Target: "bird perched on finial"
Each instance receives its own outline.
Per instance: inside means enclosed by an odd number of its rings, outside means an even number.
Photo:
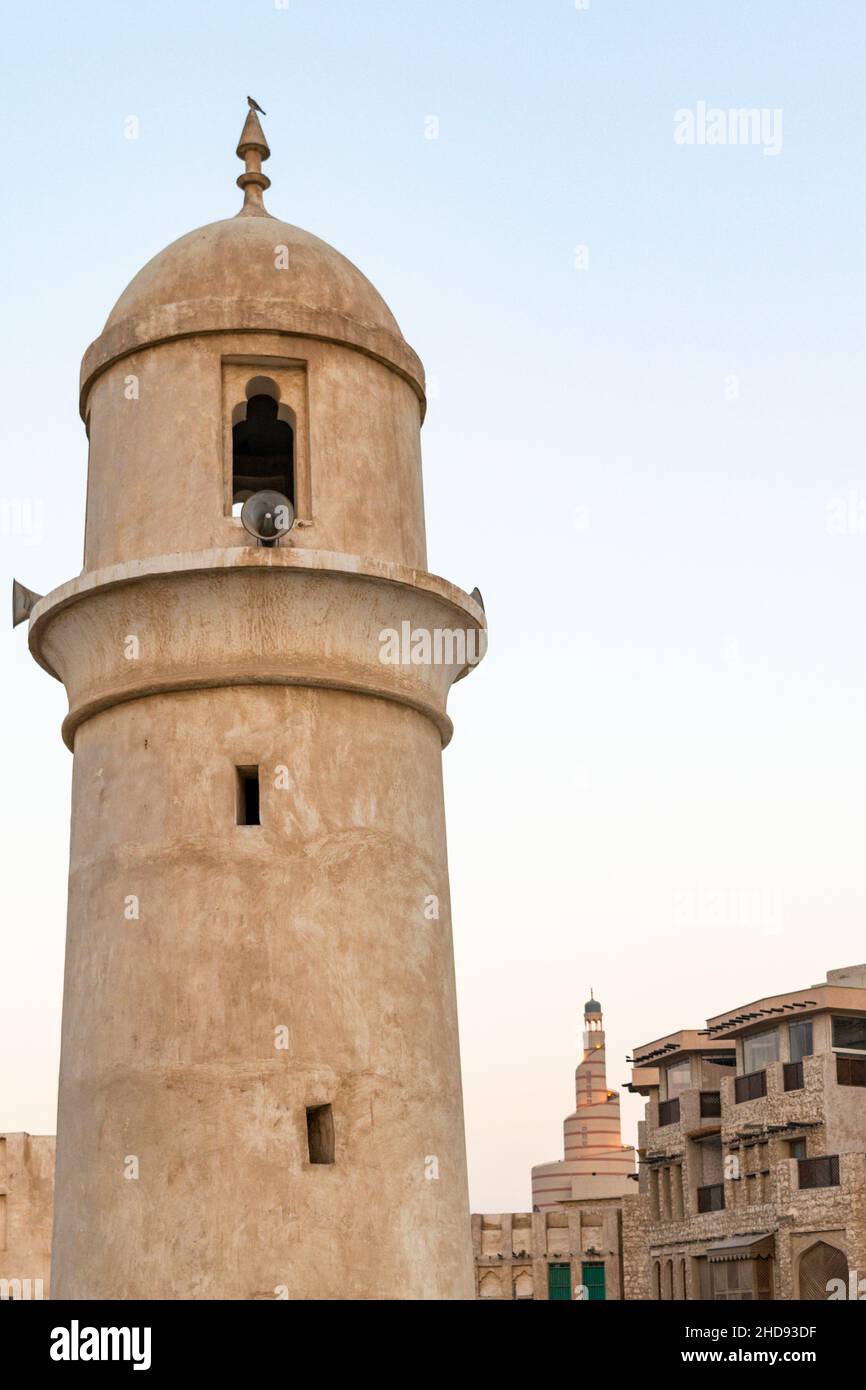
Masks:
[[[267,114],[253,98],[247,95],[247,99],[250,109],[264,115]]]

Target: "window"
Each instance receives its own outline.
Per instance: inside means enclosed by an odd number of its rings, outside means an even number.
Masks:
[[[259,391],[249,396],[241,418],[234,423],[232,430],[232,496],[233,508],[257,491],[268,489],[283,493],[294,505],[294,430],[288,420],[282,417],[275,384],[266,378],[256,378],[248,387]]]
[[[804,1136],[796,1139],[789,1141],[789,1156],[793,1159],[800,1159],[806,1157],[806,1141]]]
[[[755,1296],[758,1301],[773,1301],[773,1294],[772,1260],[768,1259],[756,1259],[755,1264]]]
[[[660,1101],[658,1108],[658,1121],[659,1129],[679,1121],[680,1115],[680,1103],[678,1098],[665,1101]]]
[[[700,1179],[704,1184],[721,1183],[723,1179],[724,1170],[722,1144],[720,1134],[715,1134],[696,1142],[698,1146],[696,1156],[698,1162]]]
[[[837,1073],[837,1081],[839,1085],[864,1087],[866,1083],[866,1058],[859,1058],[837,1055],[836,1059]]]
[[[772,1301],[772,1272],[770,1259],[734,1259],[711,1262],[712,1297],[714,1301]]]
[[[735,1301],[750,1300],[752,1296],[752,1271],[749,1261],[733,1261],[714,1263],[712,1267],[712,1277],[713,1299],[717,1301]]]
[[[331,1104],[325,1104],[306,1108],[306,1116],[309,1162],[313,1164],[335,1164],[335,1134],[332,1108]]]
[[[804,1085],[803,1060],[783,1063],[783,1087],[786,1092],[803,1089]]]
[[[236,768],[237,780],[237,824],[247,826],[260,825],[260,806],[259,773],[258,767],[249,766]]]
[[[837,1155],[823,1157],[809,1158],[801,1158],[798,1163],[799,1173],[799,1185],[800,1189],[811,1188],[821,1188],[839,1185],[839,1159]]]
[[[708,1258],[704,1255],[692,1258],[692,1298],[709,1301],[712,1297],[711,1278],[711,1268]]]
[[[700,1182],[697,1191],[697,1211],[702,1213],[724,1209],[724,1168],[721,1136],[717,1134],[696,1142],[695,1158]]]
[[[713,1301],[738,1301],[751,1300],[753,1296],[753,1279],[751,1262],[744,1260],[731,1260],[711,1264]]]
[[[665,1069],[666,1087],[666,1100],[672,1100],[677,1098],[691,1085],[691,1069],[690,1060],[686,1060],[675,1063]]]
[[[834,1016],[832,1020],[832,1046],[861,1051],[866,1051],[866,1018]]]
[[[813,1055],[813,1028],[811,1020],[803,1020],[789,1024],[789,1040],[790,1062],[796,1062],[802,1061],[803,1057]]]
[[[777,1060],[779,1055],[779,1038],[778,1029],[774,1028],[745,1038],[743,1044],[743,1069],[745,1073],[751,1073],[763,1069],[769,1064]]]

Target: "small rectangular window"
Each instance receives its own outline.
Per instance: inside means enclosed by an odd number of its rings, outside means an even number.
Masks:
[[[808,1158],[802,1158],[798,1160],[799,1175],[799,1189],[838,1186],[840,1181],[839,1156],[837,1155]]]
[[[330,1103],[306,1108],[306,1117],[309,1163],[314,1164],[333,1164],[335,1160],[335,1134],[332,1107]]]
[[[260,825],[259,767],[237,767],[237,825]]]
[[[840,1085],[866,1087],[866,1058],[849,1057],[837,1054],[836,1058],[837,1072],[837,1083]]]
[[[832,1046],[853,1050],[866,1051],[866,1018],[858,1017],[834,1016],[832,1020]]]

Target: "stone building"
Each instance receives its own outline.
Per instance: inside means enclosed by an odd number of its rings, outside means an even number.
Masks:
[[[621,1207],[624,1196],[635,1190],[635,1150],[621,1143],[619,1094],[607,1086],[603,1018],[600,1002],[591,997],[585,1005],[582,1056],[575,1072],[576,1109],[564,1119],[564,1158],[531,1169],[533,1213],[475,1214],[472,1218],[472,1228],[477,1298],[548,1299],[582,1298],[593,1301],[623,1298]]]
[[[625,1297],[649,1299],[788,1300],[854,1296],[866,1268],[866,965],[830,971],[825,981],[807,989],[764,998],[709,1019],[704,1030],[675,1032],[634,1050],[631,1089],[647,1097],[646,1117],[639,1127],[640,1191],[623,1203]]]
[[[19,1133],[0,1133],[0,1299],[40,1299],[49,1297],[55,1146],[55,1136],[35,1136]]]
[[[17,588],[34,658],[66,687],[69,704],[62,735],[74,755],[68,915],[58,1118],[53,1285],[59,1299],[471,1299],[473,1286],[441,760],[453,729],[446,708],[450,686],[472,669],[486,628],[482,601],[427,570],[420,439],[425,403],[424,369],[375,287],[333,247],[265,210],[267,139],[251,110],[238,144],[244,202],[238,214],[186,234],[155,256],[129,283],[82,361],[80,406],[89,441],[84,572],[43,598]],[[246,502],[279,495],[246,521],[239,514]],[[394,653],[392,636],[406,632],[411,650]]]
[[[611,1202],[605,1205],[585,1205],[527,1213],[476,1214],[471,1217],[477,1299],[546,1300],[584,1299],[591,1301],[622,1298],[622,1258],[619,1203]]]

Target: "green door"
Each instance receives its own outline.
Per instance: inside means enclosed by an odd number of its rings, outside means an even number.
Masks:
[[[582,1281],[586,1289],[586,1301],[599,1300],[604,1301],[606,1297],[605,1272],[605,1267],[603,1263],[583,1263],[582,1268]]]
[[[548,1268],[548,1296],[550,1300],[571,1300],[571,1273],[570,1264],[565,1264],[550,1264]]]

